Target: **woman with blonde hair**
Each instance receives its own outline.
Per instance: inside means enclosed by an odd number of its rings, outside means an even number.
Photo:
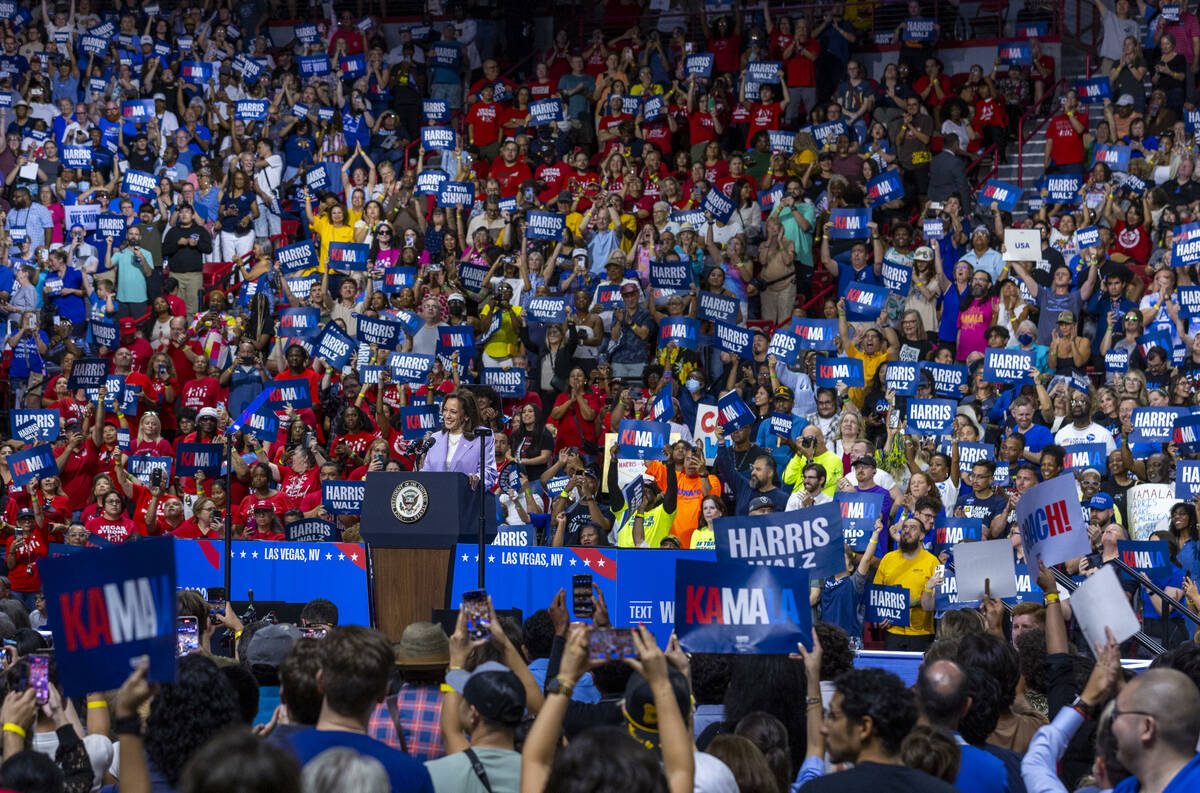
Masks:
[[[130,452],[130,456],[144,454],[152,456],[158,456],[173,457],[171,443],[161,436],[162,426],[158,413],[154,411],[146,411],[139,420],[137,433]]]
[[[849,410],[852,406],[850,402],[846,402],[847,411],[840,421],[836,432],[832,449],[834,453],[842,457],[844,471],[851,471],[851,450],[854,444],[861,440],[865,440],[865,429],[863,420],[860,414]]]

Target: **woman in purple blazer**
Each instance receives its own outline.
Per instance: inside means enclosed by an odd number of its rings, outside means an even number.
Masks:
[[[480,466],[480,443],[484,443],[484,482],[486,489],[491,490],[498,480],[493,437],[478,437],[474,430],[481,424],[474,396],[468,391],[461,389],[443,399],[442,416],[443,428],[432,435],[433,445],[424,456],[420,470],[435,472],[456,472],[468,475],[473,488],[478,485]]]

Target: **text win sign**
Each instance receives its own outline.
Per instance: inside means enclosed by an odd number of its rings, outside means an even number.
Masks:
[[[1029,568],[1036,569],[1039,561],[1049,566],[1090,553],[1091,549],[1073,474],[1065,474],[1035,486],[1024,493],[1017,505],[1017,519]]]
[[[174,681],[176,673],[176,575],[174,539],[157,538],[77,555],[49,557],[38,562],[47,603],[60,617],[52,622],[56,660],[63,688],[68,696],[79,696],[90,692],[119,688],[131,671],[131,660],[146,654],[151,659],[147,678],[153,682]]]

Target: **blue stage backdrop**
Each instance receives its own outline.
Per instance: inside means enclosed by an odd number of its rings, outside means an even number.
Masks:
[[[234,541],[230,599],[244,602],[248,589],[253,589],[255,602],[281,601],[301,604],[318,597],[327,598],[338,606],[340,624],[370,625],[365,552],[363,545],[350,543],[301,543]],[[200,540],[176,540],[177,588],[203,588],[224,586],[224,547],[222,541]]]
[[[715,551],[672,551],[604,548],[510,547],[489,546],[485,571],[486,587],[497,609],[518,608],[526,618],[535,611],[547,607],[559,589],[564,589],[571,604],[572,575],[589,574],[602,592],[614,627],[629,627],[643,622],[664,646],[674,626],[675,559],[715,561]],[[457,609],[463,592],[477,589],[477,545],[459,544],[456,549],[450,604]]]

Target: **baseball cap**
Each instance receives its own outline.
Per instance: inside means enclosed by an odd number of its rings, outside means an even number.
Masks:
[[[276,508],[273,502],[266,499],[262,499],[257,501],[254,505],[253,511],[265,511],[276,512]]]
[[[1108,493],[1102,492],[1096,492],[1084,505],[1095,510],[1101,510],[1114,509],[1114,500]]]
[[[877,467],[877,464],[875,460],[872,456],[865,455],[854,459],[852,462],[852,466],[864,465],[868,465],[873,467]]]
[[[154,101],[166,101],[166,95],[160,92],[156,93],[152,97]]]
[[[571,259],[584,258],[588,258],[588,253],[586,249],[582,248],[575,248],[571,254]]]
[[[198,412],[196,418],[199,419],[207,418],[218,419],[218,413],[216,409],[212,407],[203,407]]]
[[[251,667],[256,665],[274,667],[279,667],[290,651],[294,643],[301,638],[301,634],[296,626],[285,623],[264,626],[256,631],[250,641],[246,651],[246,658]]]
[[[635,284],[631,283],[625,283],[621,288],[620,292],[622,295],[627,294],[635,294],[639,292],[638,288]]]
[[[137,321],[130,317],[125,317],[120,320],[119,327],[121,334],[132,334],[136,332],[137,328]]]
[[[981,233],[986,235],[990,235],[990,233],[986,226],[982,224],[978,224],[980,225],[975,226],[972,232],[972,236],[976,235]]]
[[[1065,310],[1058,313],[1057,320],[1058,323],[1075,323],[1076,320],[1073,312],[1069,310]]]
[[[568,203],[572,201],[572,194],[568,191],[561,191],[557,196],[556,200],[559,202],[568,202]]]
[[[660,740],[658,715],[651,686],[642,674],[635,672],[628,681],[623,698],[622,711],[631,735],[646,747],[652,749],[658,747]],[[681,713],[686,721],[691,712],[691,697],[690,688],[685,675],[673,666],[668,666],[669,682]]]
[[[933,261],[934,255],[931,246],[920,246],[914,251],[913,256],[914,260],[921,261]]]
[[[773,398],[782,398],[790,400],[794,400],[794,392],[790,387],[784,386],[777,386],[772,394]]]
[[[1118,106],[1132,106],[1134,103],[1134,99],[1132,95],[1128,94],[1123,94],[1118,97],[1115,104]]]
[[[764,495],[760,495],[752,498],[748,505],[748,511],[754,511],[760,509],[769,509],[776,512],[776,507],[775,502],[769,497]]]
[[[27,507],[20,510],[17,515],[17,520],[27,519],[35,519],[36,517],[34,511],[30,508]]]
[[[460,293],[454,292],[456,293],[450,293],[447,297],[447,302],[457,301],[465,303],[465,297]]]
[[[599,477],[596,467],[593,465],[583,468],[580,472],[582,475],[587,476],[598,481]]]
[[[457,692],[488,721],[514,727],[523,720],[526,703],[525,690],[519,678],[511,669],[495,661],[486,661],[470,672],[460,669],[448,671],[445,677],[446,683]]]
[[[144,45],[149,44],[153,45],[154,41],[152,37],[148,35],[144,35],[140,37],[140,44]]]

